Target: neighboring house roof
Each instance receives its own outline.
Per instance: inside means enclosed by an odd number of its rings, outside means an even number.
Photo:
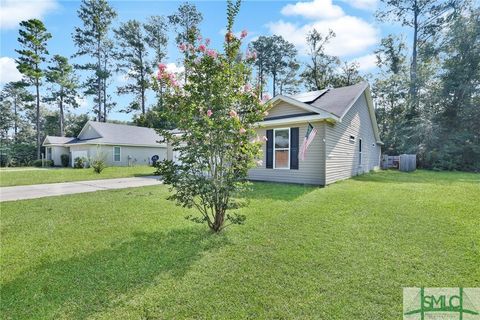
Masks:
[[[78,137],[74,139],[72,138],[68,141],[62,143],[67,146],[82,144],[95,144],[118,145],[144,146],[149,147],[157,147],[162,146],[158,143],[163,143],[163,139],[154,129],[121,124],[88,121],[82,129]],[[96,137],[87,138],[83,138],[83,135],[87,128],[92,128],[96,134]],[[61,137],[47,137],[50,138],[45,140],[44,145],[53,144],[51,138],[57,139]]]
[[[373,129],[377,142],[381,144],[379,133],[369,86],[367,82],[360,82],[353,85],[337,88],[332,88],[302,93],[290,96],[278,95],[269,101],[272,107],[282,101],[298,107],[308,112],[292,115],[287,115],[279,117],[266,118],[263,123],[275,124],[293,122],[291,121],[300,122],[307,121],[324,120],[332,122],[341,122],[345,115],[364,92],[366,98]]]
[[[76,139],[77,138],[72,137],[68,137],[52,136],[46,136],[46,137],[43,144],[46,145],[46,144],[51,145],[62,145],[72,141]]]

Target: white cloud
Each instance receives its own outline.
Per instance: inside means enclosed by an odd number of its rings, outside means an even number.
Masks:
[[[378,0],[340,0],[342,1],[349,4],[351,6],[358,9],[364,10],[373,11],[377,8],[378,2]]]
[[[305,18],[312,19],[331,19],[341,17],[345,14],[341,7],[333,4],[331,0],[316,0],[309,2],[298,2],[295,4],[289,4],[282,8],[281,13],[286,16],[301,16]]]
[[[83,97],[77,96],[75,99],[78,104],[77,113],[87,113],[90,111],[91,111],[89,107],[91,105],[86,97]]]
[[[0,23],[0,27],[2,30],[16,28],[21,21],[34,18],[41,19],[46,14],[58,8],[58,4],[56,0],[1,0]]]
[[[14,59],[9,57],[0,57],[0,84],[4,84],[13,81],[19,81],[23,78],[22,77],[21,73],[17,70],[16,65],[16,63]]]
[[[368,71],[377,67],[376,62],[376,55],[374,54],[369,54],[364,56],[363,56],[353,59],[352,62],[357,62],[359,65],[359,70],[362,71]]]
[[[359,17],[348,15],[337,5],[332,4],[331,0],[315,0],[311,2],[299,2],[294,5],[289,4],[282,8],[282,14],[287,15],[298,15],[314,21],[303,24],[296,24],[281,20],[274,22],[270,22],[267,26],[272,34],[281,35],[287,40],[295,44],[301,54],[305,54],[307,49],[306,37],[309,32],[315,28],[319,32],[324,35],[328,33],[330,29],[334,31],[336,35],[326,46],[326,52],[330,54],[342,57],[359,54],[378,42],[378,30],[371,24]],[[368,0],[356,0],[359,1],[370,1]]]
[[[184,72],[185,70],[184,66],[178,66],[174,63],[168,63],[166,66],[166,70],[171,73],[175,73],[176,74]]]

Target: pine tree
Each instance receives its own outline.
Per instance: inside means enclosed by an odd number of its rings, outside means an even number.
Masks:
[[[74,43],[78,49],[73,57],[79,57],[86,56],[91,58],[94,62],[88,62],[82,65],[76,65],[79,69],[91,72],[84,84],[86,95],[93,95],[96,106],[95,112],[97,115],[97,121],[106,121],[109,106],[107,94],[108,79],[111,75],[111,69],[112,65],[108,62],[111,58],[113,49],[113,43],[109,37],[109,32],[113,21],[117,15],[116,11],[112,8],[106,0],[83,0],[77,13],[83,24],[81,27],[76,27],[73,36]]]
[[[51,34],[48,33],[42,21],[35,19],[31,19],[20,23],[19,37],[18,40],[22,48],[16,51],[19,55],[17,61],[17,68],[24,76],[29,83],[35,87],[36,106],[35,119],[37,159],[39,159],[41,155],[40,126],[40,91],[41,81],[44,76],[44,71],[41,64],[45,61],[48,54],[47,47],[47,41],[51,38]]]
[[[68,105],[74,108],[78,107],[77,96],[78,78],[75,76],[73,66],[70,65],[67,58],[56,54],[51,61],[52,65],[48,67],[46,74],[47,82],[51,83],[50,94],[45,100],[49,102],[54,102],[58,104],[59,112],[58,120],[59,120],[60,135],[65,137],[65,106]]]
[[[132,94],[136,96],[125,111],[130,112],[134,110],[140,110],[143,115],[146,111],[146,92],[150,85],[150,79],[152,71],[148,57],[146,38],[141,24],[135,20],[130,20],[125,23],[121,24],[119,28],[114,30],[116,40],[118,49],[115,55],[118,70],[125,74],[127,79],[128,84],[118,87],[117,91],[119,95]]]

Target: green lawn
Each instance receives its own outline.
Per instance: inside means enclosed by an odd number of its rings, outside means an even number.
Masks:
[[[27,185],[48,183],[90,180],[127,177],[151,175],[153,174],[154,168],[147,166],[135,166],[133,167],[108,167],[100,174],[95,173],[92,168],[84,169],[62,168],[36,169],[30,168],[25,168],[23,171],[21,168],[9,169],[4,169],[0,170],[0,187],[6,186]]]
[[[166,200],[168,190],[165,185],[1,203],[1,319],[182,319],[189,318],[212,319],[400,319],[402,310],[402,288],[414,286],[439,287],[480,287],[480,174],[423,172],[403,173],[390,171],[371,174],[319,188],[279,184],[257,183],[245,197],[250,200],[240,211],[248,216],[246,225],[229,227],[220,236],[209,233],[204,225],[197,225],[183,218],[188,212]]]

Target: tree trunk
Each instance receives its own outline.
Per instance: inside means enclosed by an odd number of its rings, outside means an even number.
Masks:
[[[15,97],[14,100],[14,132],[15,136],[14,137],[14,141],[18,140],[17,139],[18,125],[18,119],[17,102],[17,97]]]
[[[39,86],[39,82],[38,77],[35,81],[36,91],[36,139],[37,155],[37,159],[40,159],[41,157],[40,135],[40,101]]]
[[[107,122],[107,80],[107,57],[105,57],[103,73],[104,74],[103,79],[103,103],[104,107],[103,122]]]
[[[212,226],[212,230],[216,232],[219,232],[223,226],[225,213],[224,211],[216,210],[215,219]]]
[[[97,117],[97,121],[102,121],[102,105],[101,100],[102,102],[101,95],[102,91],[101,84],[101,78],[100,74],[97,74],[97,90],[98,108],[97,113],[98,111]],[[101,69],[101,60],[100,53],[98,53],[97,66],[97,73],[99,73]]]
[[[65,136],[64,123],[64,118],[63,101],[63,92],[61,98],[60,96],[59,109],[59,116],[60,132],[60,136],[63,137]]]
[[[418,7],[417,0],[414,0],[414,14],[413,29],[414,27],[413,42],[412,59],[410,71],[410,95],[412,99],[412,109],[411,111],[413,115],[416,111],[418,104],[418,99],[417,95],[418,91],[417,86],[417,55],[418,33]]]
[[[276,95],[276,74],[275,71],[272,75],[273,79],[273,97],[277,96]]]
[[[141,53],[140,54],[140,58],[141,76],[141,105],[142,113],[144,116],[145,112],[145,87],[146,85],[144,79],[144,72],[143,59]]]

